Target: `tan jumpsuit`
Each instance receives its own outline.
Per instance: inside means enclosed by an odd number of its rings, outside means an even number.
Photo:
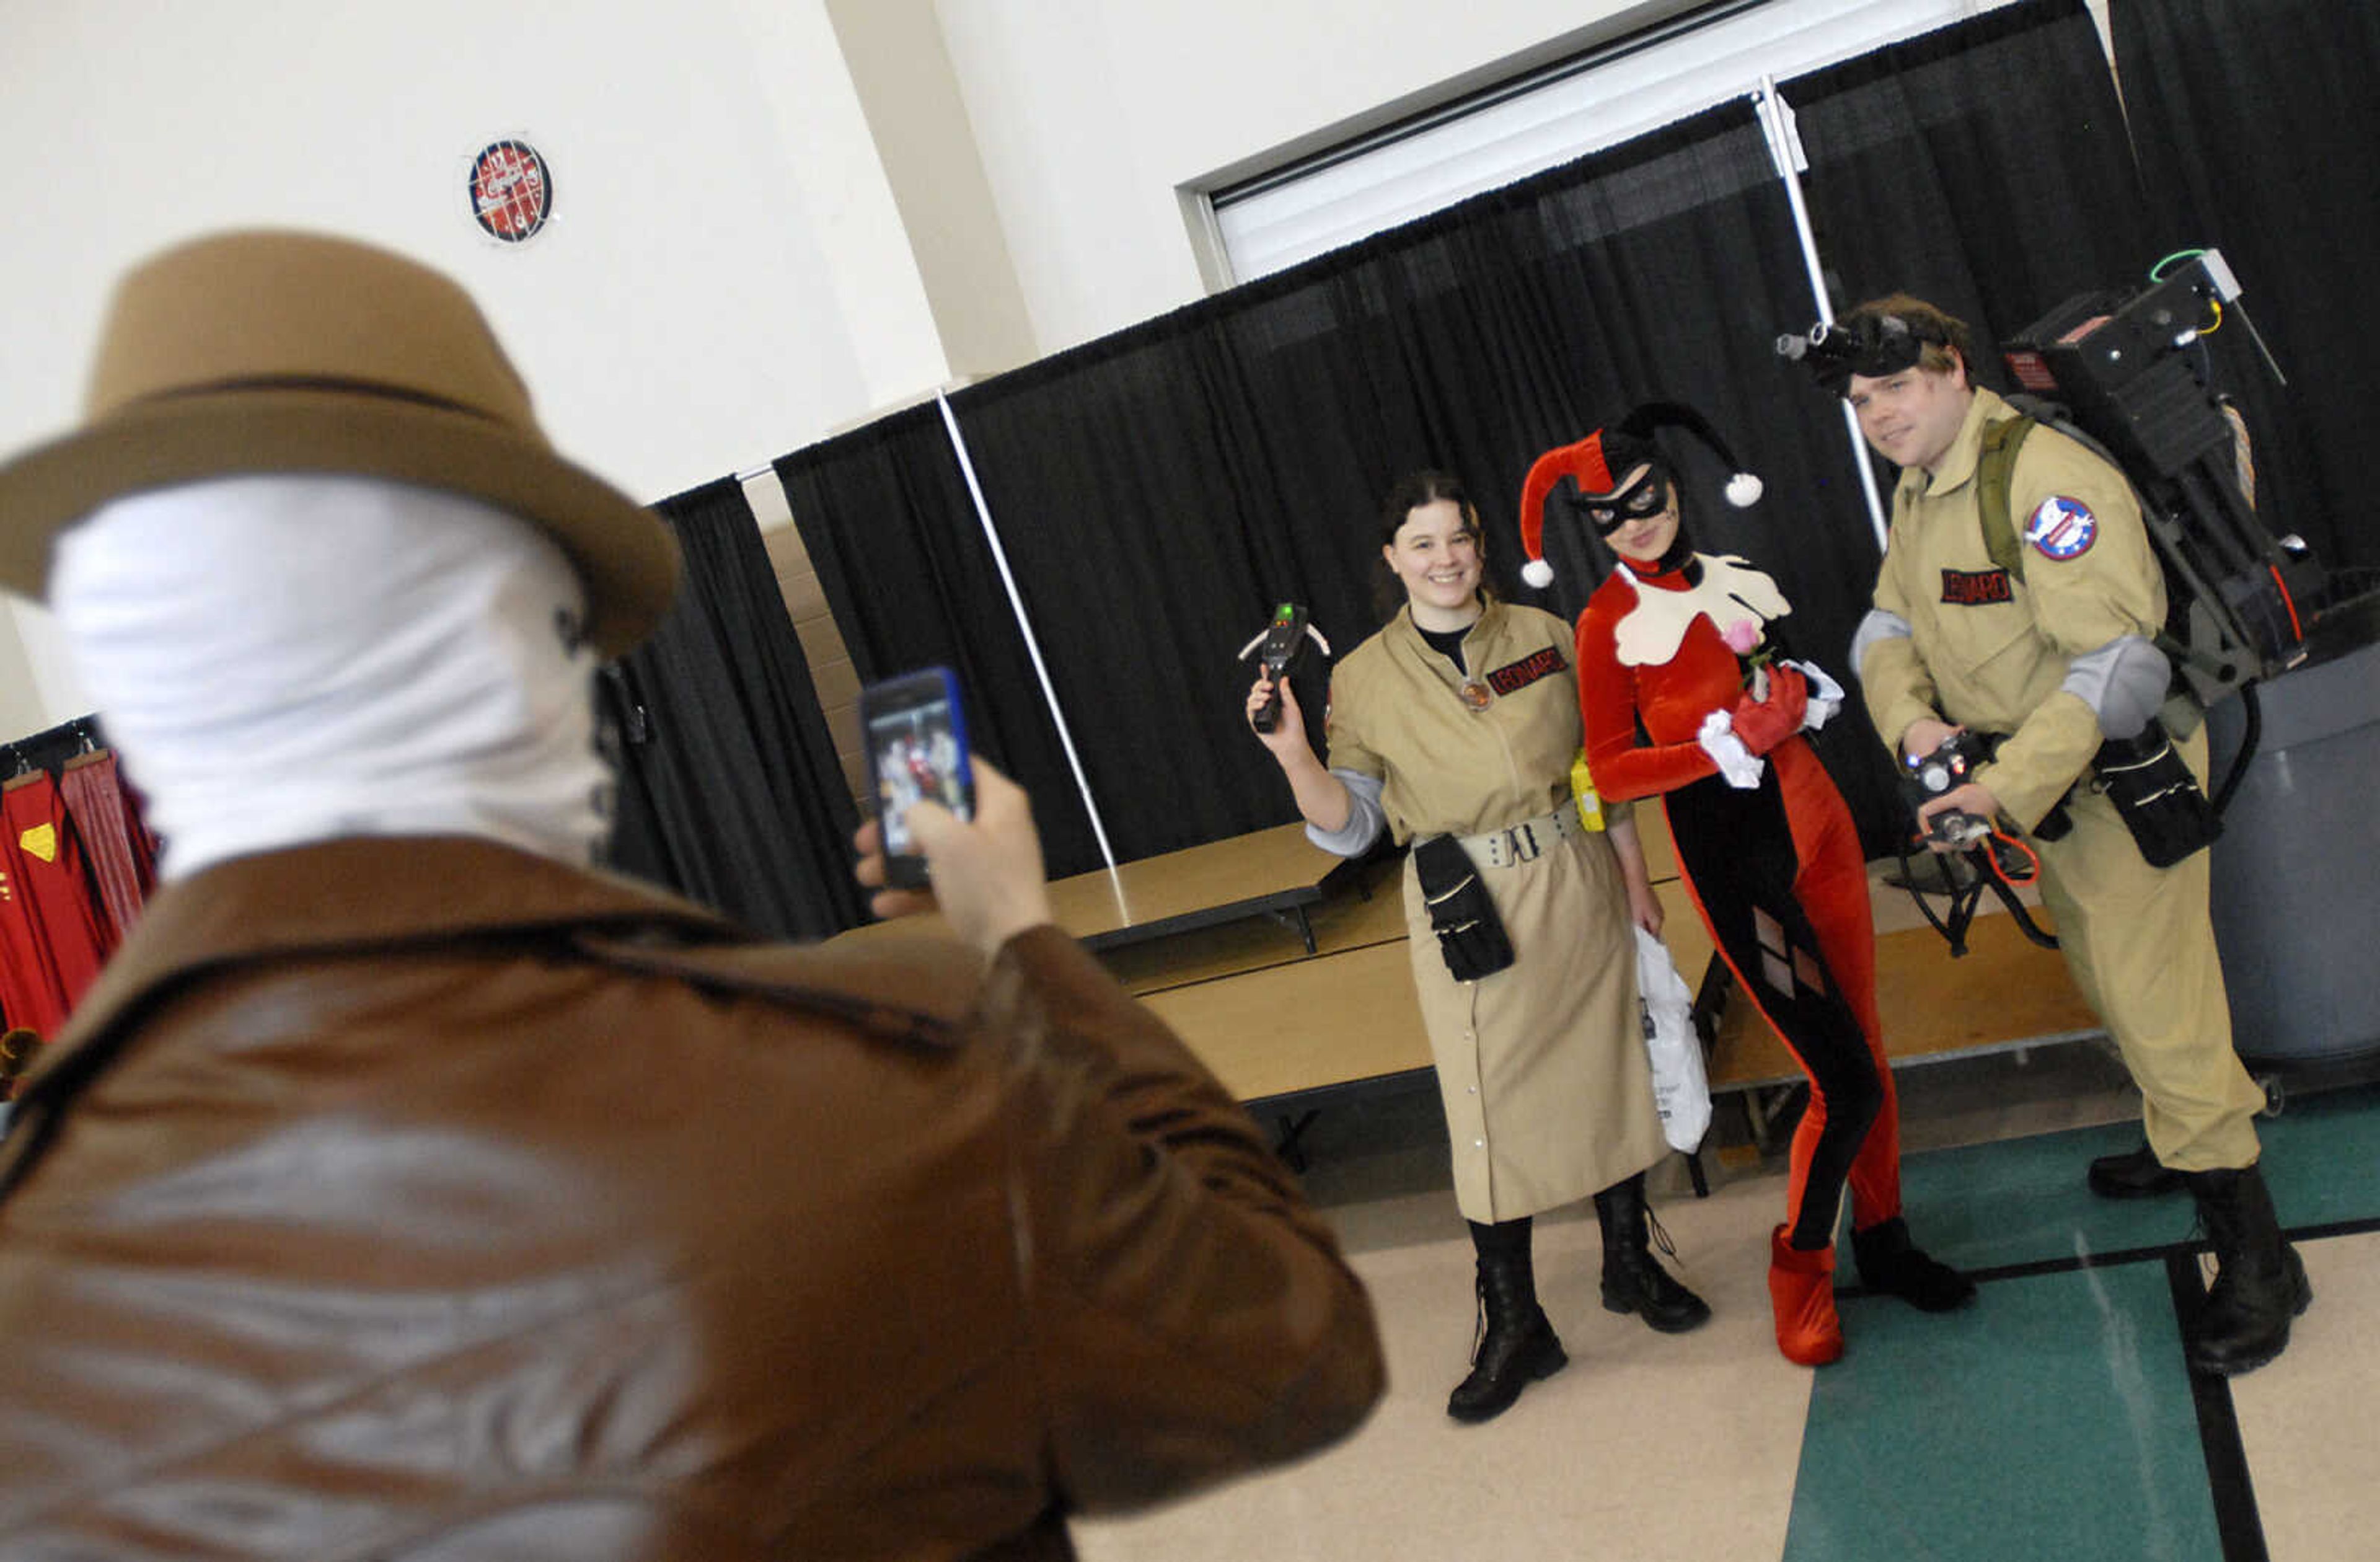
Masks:
[[[1998,395],[1978,388],[1959,438],[1935,473],[1906,469],[1893,494],[1893,517],[1875,605],[1908,622],[1911,635],[1875,642],[1858,671],[1876,729],[1894,747],[1913,721],[1935,716],[2007,738],[1975,778],[2027,832],[2063,797],[2073,826],[2061,840],[2032,842],[2043,860],[2043,891],[2072,976],[2106,1023],[2143,1094],[2148,1141],[2167,1167],[2187,1171],[2251,1165],[2259,1154],[2252,1118],[2264,1098],[2234,1053],[2222,974],[2209,916],[2209,854],[2204,850],[2166,870],[2147,865],[2110,801],[2089,787],[2085,768],[2103,739],[2095,712],[2082,697],[2061,689],[2070,661],[2126,635],[2156,636],[2168,614],[2162,574],[2129,485],[2105,460],[2051,429],[2036,429],[2023,444],[2011,473],[2009,507],[2023,550],[2023,579],[2000,571],[1988,556],[1981,528],[1975,477],[1985,423],[2016,415]],[[2080,503],[2091,515],[2089,533],[2070,530],[2047,551],[2026,536],[2036,507],[2054,497]],[[2207,750],[2203,730],[2176,745],[2204,785]]]
[[[1444,964],[1409,861],[1403,875],[1414,976],[1449,1121],[1457,1201],[1466,1218],[1484,1223],[1516,1219],[1585,1198],[1653,1165],[1665,1153],[1637,1007],[1633,944],[1622,876],[1607,837],[1597,832],[1562,837],[1536,860],[1480,870],[1516,950],[1513,966],[1473,983],[1456,982]],[[1395,839],[1497,830],[1571,804],[1570,769],[1582,739],[1570,628],[1536,607],[1492,603],[1463,641],[1465,666],[1484,683],[1515,685],[1475,711],[1464,703],[1453,664],[1424,641],[1406,610],[1344,658],[1334,671],[1328,725],[1330,766],[1383,779],[1382,807]]]

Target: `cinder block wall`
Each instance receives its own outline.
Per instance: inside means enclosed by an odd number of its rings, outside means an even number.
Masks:
[[[797,530],[789,524],[764,531],[762,539],[809,668],[850,793],[866,807],[867,801],[857,706],[859,681],[851,657],[832,616],[818,577],[808,556]]]

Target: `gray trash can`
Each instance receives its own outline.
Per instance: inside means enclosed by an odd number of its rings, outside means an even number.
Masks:
[[[2380,644],[2366,644],[2258,686],[2263,726],[2255,753],[2224,815],[2224,834],[2212,849],[2212,915],[2224,968],[2237,1048],[2252,1064],[2336,1065],[2380,1058]],[[2207,715],[2214,783],[2219,786],[2239,750],[2246,722],[2243,703],[2226,700]]]

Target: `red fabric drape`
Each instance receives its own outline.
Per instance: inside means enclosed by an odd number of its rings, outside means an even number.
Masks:
[[[0,873],[6,875],[6,897],[0,918],[12,924],[0,939],[8,955],[6,1017],[10,1024],[30,1027],[45,1038],[55,1034],[73,1003],[95,977],[108,947],[79,841],[56,784],[44,772],[10,780],[0,796]]]
[[[137,804],[124,785],[115,753],[105,750],[68,760],[59,785],[93,870],[105,921],[106,946],[111,950],[128,934],[153,886],[157,840],[141,820]]]

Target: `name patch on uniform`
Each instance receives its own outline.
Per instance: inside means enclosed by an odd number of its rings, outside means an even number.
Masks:
[[[1941,602],[1960,605],[1979,605],[2012,602],[2012,587],[2008,572],[1998,568],[1978,571],[1965,571],[1943,568]]]
[[[2024,532],[2025,540],[2046,557],[2055,560],[2070,560],[2087,552],[2096,539],[2096,520],[2089,507],[2079,500],[2064,496],[2053,496],[2043,501],[2029,517]]]
[[[1558,648],[1547,647],[1524,659],[1496,669],[1487,675],[1487,681],[1498,695],[1509,695],[1536,681],[1563,670],[1567,665]]]

